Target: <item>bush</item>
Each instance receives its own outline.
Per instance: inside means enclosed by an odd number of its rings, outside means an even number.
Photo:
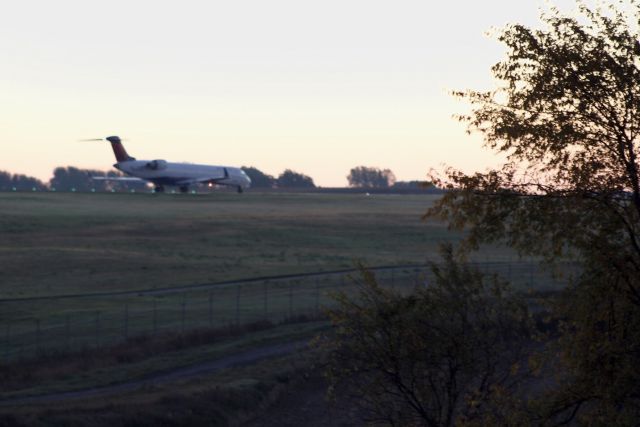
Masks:
[[[328,350],[328,367],[326,373],[330,382],[330,391],[338,389],[357,403],[368,422],[396,425],[416,425],[447,426],[464,421],[485,418],[499,419],[499,411],[491,404],[496,394],[512,389],[524,375],[519,367],[531,339],[531,322],[526,306],[510,292],[506,284],[494,277],[488,278],[470,267],[455,260],[450,247],[443,250],[444,262],[442,267],[432,266],[436,280],[407,296],[380,287],[372,273],[363,269],[358,283],[360,290],[355,298],[340,293],[334,297],[340,306],[329,313],[335,328],[335,335],[325,336],[323,342]]]

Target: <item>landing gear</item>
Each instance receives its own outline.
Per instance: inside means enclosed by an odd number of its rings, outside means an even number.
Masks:
[[[165,191],[165,190],[164,186],[160,185],[156,185],[158,186],[155,186],[154,191],[156,193],[164,193]]]
[[[189,191],[189,187],[187,186],[180,186],[179,188],[181,193],[188,193]]]
[[[240,186],[237,187],[237,192],[239,193],[243,193],[243,188]]]

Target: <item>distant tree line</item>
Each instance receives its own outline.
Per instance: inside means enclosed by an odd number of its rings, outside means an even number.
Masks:
[[[347,179],[350,187],[363,188],[381,188],[404,189],[424,189],[430,186],[429,182],[416,180],[408,181],[397,181],[395,174],[389,169],[382,169],[374,167],[360,166],[351,169]]]
[[[253,188],[317,188],[312,178],[308,176],[290,169],[287,169],[276,178],[261,171],[253,166],[249,167],[243,167],[242,168],[252,181],[251,186]]]
[[[0,191],[72,191],[85,192],[96,191],[100,192],[142,190],[148,188],[148,184],[144,182],[93,180],[92,176],[123,177],[122,173],[118,171],[104,171],[67,166],[54,168],[52,177],[48,182],[44,182],[34,177],[0,171]],[[388,169],[382,169],[371,167],[359,166],[352,169],[347,177],[350,188],[371,188],[414,189],[424,188],[426,183],[418,181],[397,181],[393,172]],[[252,181],[251,187],[258,189],[271,189],[286,188],[309,189],[317,188],[313,179],[309,176],[288,168],[275,178],[252,166],[242,168]]]
[[[146,182],[95,180],[91,178],[95,176],[122,177],[122,173],[118,171],[105,171],[89,169],[85,169],[70,166],[54,168],[53,176],[48,182],[44,182],[34,177],[18,174],[12,174],[0,170],[0,191],[75,191],[80,192],[101,191],[121,191],[142,190],[148,187]],[[287,169],[276,178],[261,171],[254,167],[243,167],[243,169],[251,179],[253,188],[315,188],[316,186],[312,178],[304,174]]]
[[[0,171],[0,191],[11,191],[15,189],[25,189],[32,190],[34,189],[40,191],[46,189],[46,184],[36,178],[18,174],[11,174],[4,171]]]
[[[0,191],[42,191],[46,190],[53,191],[76,191],[80,192],[101,191],[120,191],[141,190],[146,188],[147,184],[143,182],[126,182],[93,180],[91,176],[99,176],[120,177],[124,175],[117,171],[109,171],[107,172],[99,170],[83,169],[71,167],[58,167],[54,169],[52,178],[46,183],[34,177],[18,174],[11,174],[4,171],[0,171]]]
[[[381,169],[373,167],[359,166],[358,167],[352,168],[347,178],[350,187],[356,187],[385,188],[392,186],[396,182],[396,178],[393,172],[389,169]]]
[[[69,166],[70,167],[57,167],[54,171],[54,175],[50,180],[48,185],[51,190],[62,191],[77,191],[81,192],[96,191],[118,191],[145,190],[148,186],[146,182],[124,181],[113,181],[95,180],[91,178],[95,176],[120,177],[125,175],[117,171],[104,171],[88,169],[81,169]]]
[[[353,188],[376,188],[407,189],[423,189],[429,187],[429,182],[415,180],[409,181],[397,181],[394,173],[389,169],[382,169],[374,167],[359,166],[351,169],[347,178],[349,186]],[[306,175],[287,169],[277,177],[265,173],[253,166],[247,167],[241,167],[252,180],[251,188],[316,188],[312,178]]]

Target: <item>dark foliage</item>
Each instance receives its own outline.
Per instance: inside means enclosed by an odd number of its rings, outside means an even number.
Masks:
[[[349,186],[356,187],[384,188],[392,186],[396,180],[395,176],[391,170],[387,169],[382,170],[378,168],[372,167],[360,166],[351,169],[347,178]]]
[[[308,176],[294,171],[287,168],[283,173],[278,176],[277,181],[277,188],[316,188],[312,178]]]
[[[69,166],[67,167],[58,167],[54,170],[53,175],[49,182],[49,189],[57,191],[71,191],[86,192],[94,190],[97,191],[125,191],[133,189],[142,190],[147,188],[147,184],[143,182],[131,182],[94,180],[91,176],[123,177],[122,173],[115,171],[106,172],[98,170],[81,169],[75,167]]]
[[[550,263],[567,256],[582,262],[583,272],[565,292],[565,300],[554,307],[554,316],[561,321],[561,338],[549,349],[548,358],[559,377],[556,388],[537,403],[548,423],[568,423],[577,420],[598,425],[636,425],[640,412],[640,216],[640,46],[637,26],[640,16],[640,7],[637,3],[593,9],[579,2],[579,16],[567,16],[552,8],[542,19],[545,29],[535,30],[516,24],[507,26],[498,36],[507,48],[507,58],[492,68],[499,87],[491,92],[468,91],[456,94],[470,101],[473,107],[471,114],[460,118],[469,124],[469,130],[483,133],[487,146],[507,156],[508,162],[499,170],[472,175],[451,171],[435,184],[450,190],[425,216],[444,219],[453,228],[467,230],[466,247],[473,250],[483,243],[504,241],[521,252],[542,256]]]
[[[33,191],[31,190],[41,191],[46,188],[46,185],[41,181],[36,178],[18,174],[11,174],[0,170],[0,191]]]
[[[252,166],[248,167],[243,166],[241,169],[244,170],[251,180],[251,188],[272,188],[275,186],[276,180],[273,176],[266,174],[260,170]]]
[[[493,404],[498,393],[511,393],[524,375],[519,366],[531,342],[531,322],[525,305],[508,291],[507,285],[494,278],[488,278],[472,268],[455,260],[449,247],[444,252],[444,265],[431,267],[436,277],[434,282],[419,288],[407,296],[380,287],[371,272],[364,270],[359,281],[360,292],[355,297],[340,293],[336,297],[339,307],[329,312],[335,327],[335,335],[327,336],[324,342],[329,354],[327,374],[332,387],[347,391],[358,404],[367,421],[375,424],[394,425],[450,426],[487,419],[503,423],[502,410]]]
[[[413,180],[411,181],[398,181],[394,182],[391,186],[392,189],[432,189],[433,186],[428,182],[422,181]]]

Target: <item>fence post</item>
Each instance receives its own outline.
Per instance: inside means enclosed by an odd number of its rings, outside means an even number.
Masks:
[[[289,319],[293,318],[292,317],[293,305],[293,298],[292,285],[293,281],[291,280],[289,280]]]
[[[184,333],[185,327],[186,307],[186,293],[183,293],[183,296],[181,306],[181,332]]]
[[[240,301],[241,285],[237,285],[236,298],[236,305],[235,322],[236,326],[239,326],[240,322],[239,318],[240,316]]]
[[[209,327],[213,327],[213,291],[209,291],[208,308],[208,315]]]
[[[5,359],[8,363],[9,358],[10,348],[10,343],[11,325],[7,323],[6,329],[5,348]]]
[[[40,342],[41,326],[40,319],[36,319],[36,356],[40,354]]]
[[[320,315],[319,314],[319,296],[320,292],[319,287],[319,277],[316,277],[315,284],[315,308],[316,316]]]
[[[395,289],[395,269],[396,268],[392,267],[391,272],[391,288],[394,289]]]
[[[66,347],[66,351],[70,351],[70,321],[69,314],[66,314],[65,319],[65,337]]]
[[[154,335],[157,334],[157,302],[155,298],[153,300],[153,304],[152,323],[153,333]]]
[[[125,340],[128,339],[128,313],[128,303],[125,304],[123,328],[124,328],[124,336]]]
[[[100,347],[100,311],[96,311],[95,319],[96,337],[96,341],[95,345],[97,349],[98,348]]]
[[[264,302],[263,300],[264,312],[264,317],[266,321],[268,318],[268,281],[265,281],[263,285],[263,290],[264,296],[263,294]]]

